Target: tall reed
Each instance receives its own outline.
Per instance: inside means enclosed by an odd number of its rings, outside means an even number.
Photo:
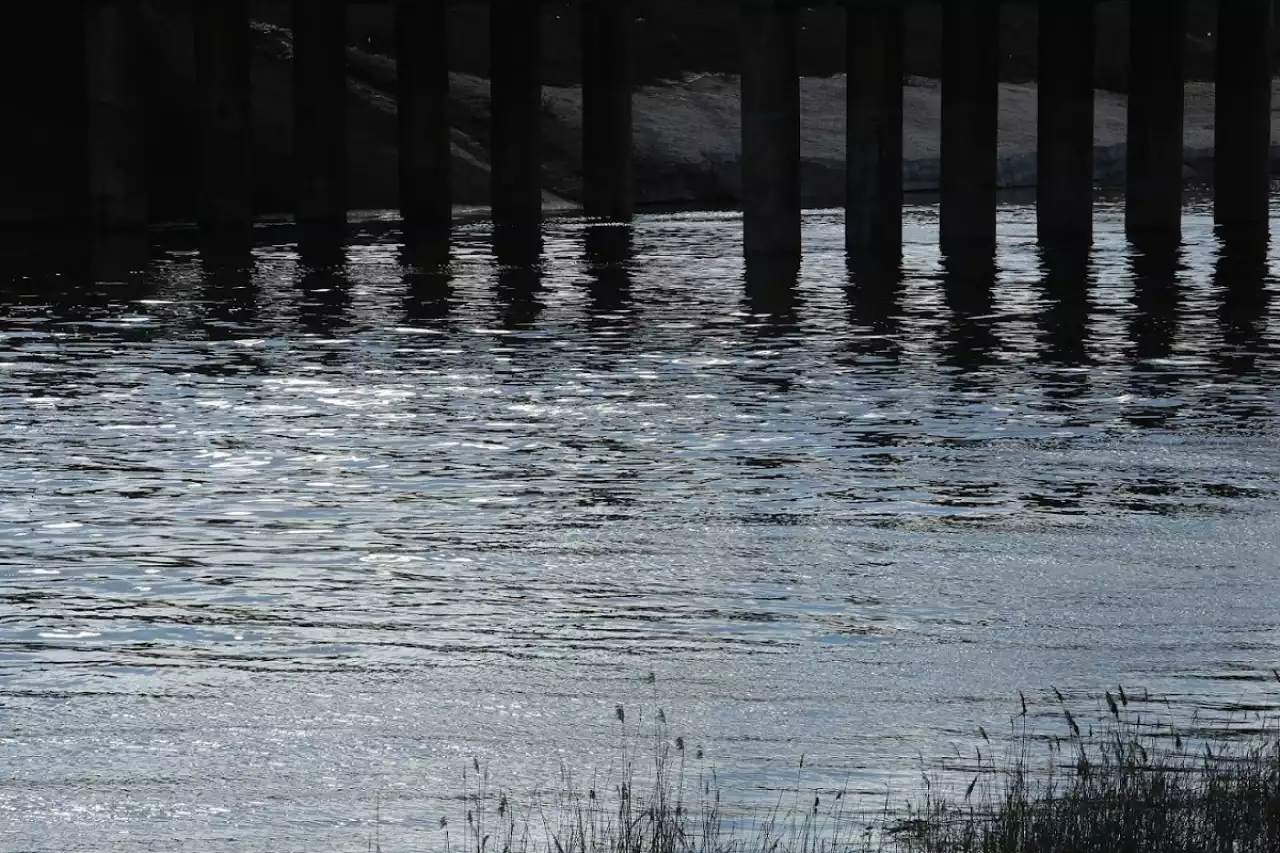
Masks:
[[[1025,698],[1007,739],[995,739],[979,728],[975,762],[926,771],[921,788],[901,811],[852,803],[847,791],[805,791],[799,774],[794,789],[758,811],[727,807],[713,766],[671,731],[662,710],[647,728],[639,718],[629,725],[622,706],[614,712],[620,732],[619,761],[604,778],[585,781],[564,767],[552,789],[521,804],[493,786],[478,761],[465,771],[462,826],[441,819],[442,840],[449,853],[907,853],[1280,853],[1280,729],[1264,718],[1246,726],[1206,727],[1194,720],[1181,725],[1155,719],[1149,696],[1140,701],[1120,690],[1097,696],[1097,708],[1076,710],[1058,693],[1052,714],[1030,714]]]

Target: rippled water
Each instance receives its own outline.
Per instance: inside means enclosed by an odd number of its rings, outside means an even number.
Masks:
[[[1139,254],[1120,237],[1120,208],[1098,208],[1099,239],[1090,257],[1042,254],[1029,208],[1003,208],[997,268],[939,258],[933,209],[910,210],[902,277],[847,271],[838,214],[809,214],[802,270],[743,270],[734,215],[644,216],[630,232],[561,219],[547,225],[541,265],[497,264],[485,224],[460,225],[447,267],[431,247],[404,247],[392,224],[364,222],[347,244],[264,227],[251,253],[170,233],[147,245],[7,246],[0,265],[0,850],[363,850],[377,811],[385,850],[431,849],[472,755],[517,790],[555,783],[558,765],[607,768],[622,735],[613,708],[665,710],[674,732],[703,747],[727,787],[748,799],[794,783],[796,758],[806,753],[806,785],[845,780],[874,797],[1013,711],[1018,691],[1088,691],[1123,682],[1207,710],[1272,699],[1271,668],[1280,664],[1280,457],[1275,262],[1258,250],[1220,249],[1204,211],[1190,210],[1182,248]]]

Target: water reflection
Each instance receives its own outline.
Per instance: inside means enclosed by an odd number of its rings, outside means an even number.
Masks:
[[[607,328],[628,326],[633,323],[631,265],[634,255],[633,229],[629,226],[609,225],[590,225],[585,234],[585,257],[590,280],[588,285],[589,305],[592,327]]]
[[[1129,264],[1133,287],[1132,314],[1129,329],[1135,363],[1133,378],[1133,403],[1125,409],[1126,419],[1133,425],[1165,429],[1172,418],[1177,417],[1184,402],[1177,394],[1181,376],[1178,365],[1172,362],[1180,320],[1183,292],[1180,276],[1183,270],[1181,260],[1182,246],[1179,241],[1145,239],[1133,243]]]
[[[297,245],[299,274],[297,281],[299,293],[299,323],[306,332],[323,337],[332,337],[351,322],[348,313],[351,307],[350,283],[347,272],[347,231],[345,226],[300,226]]]
[[[746,259],[743,278],[744,296],[743,307],[747,315],[749,327],[768,337],[785,336],[797,330],[801,300],[797,288],[801,259],[783,256],[777,258],[762,256]]]
[[[517,225],[495,225],[493,235],[493,247],[497,270],[495,293],[500,307],[500,324],[503,329],[519,330],[532,328],[544,310],[545,304],[542,300],[543,251],[541,231]]]
[[[201,275],[200,296],[200,322],[205,333],[211,340],[226,340],[256,334],[258,329],[259,295],[254,279],[256,263],[253,254],[252,236],[248,233],[203,235],[199,247]]]
[[[1091,301],[1094,284],[1090,263],[1089,246],[1041,244],[1039,250],[1044,303],[1038,318],[1044,361],[1055,366],[1076,368],[1088,365],[1088,332],[1092,306]]]
[[[1129,257],[1120,219],[1102,211],[1094,254],[1035,245],[1011,213],[998,259],[951,255],[938,273],[933,218],[915,217],[902,267],[866,265],[844,257],[839,216],[807,214],[805,265],[740,265],[729,216],[642,216],[632,229],[549,220],[545,258],[537,240],[493,241],[484,226],[459,226],[450,246],[383,228],[313,237],[285,228],[259,230],[257,245],[158,240],[153,247],[13,249],[5,276],[49,276],[61,290],[22,280],[0,292],[0,661],[7,775],[0,779],[0,833],[54,849],[121,847],[145,849],[191,833],[190,802],[209,809],[200,828],[211,852],[306,846],[354,813],[368,819],[330,847],[359,848],[375,815],[396,834],[453,807],[458,754],[489,761],[520,792],[553,779],[560,756],[614,756],[619,734],[614,708],[663,705],[674,728],[724,768],[727,788],[769,799],[793,783],[796,754],[822,752],[807,785],[839,787],[828,768],[860,768],[851,789],[883,792],[979,723],[1006,720],[1018,688],[1132,683],[1208,705],[1273,681],[1280,466],[1273,287],[1260,245],[1223,240],[1221,254],[1193,219],[1181,263]],[[396,849],[437,849],[443,835],[433,819],[427,837],[396,836]]]
[[[1134,311],[1130,327],[1130,336],[1134,346],[1135,357],[1141,362],[1170,358],[1173,352],[1174,341],[1178,326],[1182,291],[1179,280],[1181,248],[1180,241],[1150,239],[1134,243],[1129,263],[1134,295],[1133,300]]]
[[[404,313],[409,324],[445,320],[449,315],[454,294],[449,235],[436,229],[409,229],[404,232],[400,253],[400,263],[403,269],[404,301]]]
[[[942,256],[942,284],[951,316],[944,347],[946,363],[960,371],[958,380],[969,384],[973,378],[966,375],[991,364],[993,353],[1000,347],[995,327],[993,292],[997,273],[996,259],[990,252],[980,250],[972,252],[953,252]]]
[[[848,257],[846,261],[847,279],[845,294],[849,309],[849,322],[854,331],[849,340],[849,349],[856,354],[882,358],[895,364],[901,356],[902,315],[900,302],[903,282],[903,270],[900,261],[868,259]]]
[[[1271,301],[1269,272],[1267,260],[1268,240],[1255,234],[1221,234],[1219,252],[1214,271],[1214,281],[1219,293],[1218,321],[1222,332],[1224,345],[1218,357],[1219,368],[1236,376],[1245,376],[1256,372],[1259,359],[1266,350],[1265,332]]]

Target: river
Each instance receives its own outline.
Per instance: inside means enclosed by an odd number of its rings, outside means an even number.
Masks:
[[[934,207],[909,208],[902,277],[847,270],[839,213],[807,213],[802,269],[743,271],[737,214],[646,214],[629,230],[559,218],[547,222],[540,265],[496,264],[486,223],[460,221],[448,266],[375,217],[353,227],[350,240],[298,239],[288,225],[259,227],[253,247],[201,246],[185,231],[89,246],[7,245],[0,260],[0,848],[6,851],[365,850],[376,818],[384,851],[441,849],[441,815],[456,821],[463,769],[476,759],[516,793],[555,784],[560,766],[604,771],[661,707],[673,734],[702,749],[730,797],[769,800],[795,782],[801,754],[804,786],[845,784],[872,800],[911,786],[924,760],[971,748],[978,725],[999,729],[1017,709],[1019,690],[1038,703],[1052,686],[1074,696],[1121,684],[1209,714],[1276,700],[1280,659],[1280,401],[1275,258],[1219,247],[1206,208],[1190,207],[1181,248],[1140,254],[1122,238],[1122,208],[1101,202],[1090,256],[1041,254],[1031,207],[1002,206],[997,268],[942,262]]]

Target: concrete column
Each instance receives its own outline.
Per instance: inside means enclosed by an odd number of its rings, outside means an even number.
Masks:
[[[795,10],[773,0],[757,0],[755,5],[746,5],[742,12],[743,47],[742,88],[742,172],[744,220],[744,250],[747,255],[801,255],[800,112]]]
[[[1271,0],[1223,0],[1219,5],[1217,36],[1216,113],[1215,122],[1215,221],[1220,226],[1263,233],[1268,231],[1270,178],[1271,108],[1270,58],[1272,17]]]
[[[542,203],[541,182],[541,86],[539,73],[541,53],[541,9],[539,3],[528,0],[493,0],[491,7],[491,96],[492,121],[491,144],[492,180],[492,205],[494,221],[504,227],[535,228],[540,224]]]
[[[587,216],[617,221],[629,221],[633,213],[632,96],[632,29],[634,17],[629,0],[585,0],[582,7],[583,99],[583,141],[584,205]]]
[[[448,104],[449,96],[448,3],[436,0],[401,0],[397,6],[397,49],[400,207],[407,224],[449,228],[452,216],[451,167],[452,156]]]
[[[125,229],[145,227],[148,221],[148,205],[144,101],[136,25],[128,12],[128,3],[100,0],[82,4],[85,29],[88,160],[89,220],[94,227],[105,229]]]
[[[940,221],[941,242],[944,251],[993,251],[996,239],[998,74],[1000,9],[998,0],[944,0],[943,25]]]
[[[1038,174],[1037,209],[1038,235],[1042,241],[1088,243],[1092,237],[1094,98],[1094,61],[1096,38],[1096,13],[1092,0],[1080,3],[1046,2],[1039,4]]]
[[[846,244],[849,255],[871,255],[896,258],[901,256],[903,187],[902,173],[903,151],[903,15],[901,6],[892,0],[864,0],[848,6],[848,94]]]
[[[1126,209],[1126,230],[1130,237],[1177,237],[1180,233],[1183,175],[1183,50],[1187,0],[1131,0]]]
[[[252,165],[250,94],[250,21],[248,0],[201,0],[194,7],[194,43],[197,71],[197,118],[199,186],[199,222],[205,228],[246,228],[252,224]]]
[[[347,219],[346,139],[345,4],[336,0],[294,0],[292,9],[294,40],[294,111],[295,213],[299,224],[341,224]]]

